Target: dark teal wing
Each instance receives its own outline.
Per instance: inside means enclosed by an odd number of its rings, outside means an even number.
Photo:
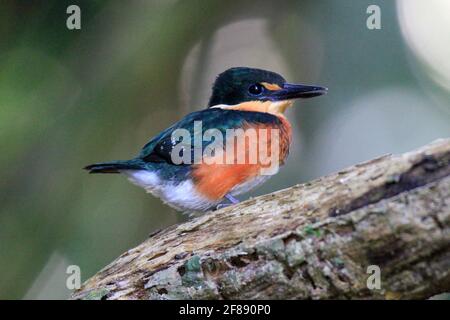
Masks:
[[[152,163],[163,162],[172,164],[171,155],[174,146],[180,143],[185,143],[190,149],[192,160],[194,155],[194,122],[201,121],[201,129],[202,137],[206,130],[214,128],[220,130],[224,138],[227,129],[236,128],[242,128],[245,123],[256,123],[276,125],[281,125],[280,120],[274,115],[267,113],[232,110],[226,110],[218,108],[211,108],[192,113],[162,132],[145,145],[138,157],[146,162]],[[185,129],[190,133],[191,141],[174,141],[171,134],[178,129]],[[209,144],[214,141],[202,141],[203,150]]]

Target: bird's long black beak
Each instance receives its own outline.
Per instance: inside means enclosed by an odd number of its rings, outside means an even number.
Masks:
[[[278,101],[295,99],[300,98],[310,98],[326,94],[328,89],[324,87],[299,84],[295,84],[285,83],[281,89],[275,91],[271,91],[268,98],[273,101]]]

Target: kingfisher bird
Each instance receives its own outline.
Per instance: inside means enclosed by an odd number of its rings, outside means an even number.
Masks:
[[[269,153],[277,151],[276,160],[282,165],[288,155],[292,137],[291,125],[284,114],[285,110],[292,105],[294,99],[320,96],[328,92],[326,87],[289,83],[280,75],[274,72],[246,67],[235,67],[227,70],[217,76],[212,88],[212,92],[207,108],[189,114],[151,139],[134,159],[91,164],[85,167],[90,173],[122,173],[133,183],[141,187],[175,209],[186,212],[203,212],[223,206],[227,206],[240,202],[234,197],[257,187],[278,172],[278,166],[269,174],[262,174],[262,169],[266,164],[258,156],[256,161],[248,161],[256,146],[265,146]],[[240,153],[234,144],[230,157],[236,157],[240,154],[244,154],[244,161],[222,161],[225,153],[225,147],[231,138],[226,134],[231,130],[256,130],[256,141],[245,140]],[[219,137],[204,139],[199,144],[196,140],[196,129],[203,136],[212,129],[223,135],[223,146],[208,153],[203,153],[194,161],[179,161],[174,158],[175,149],[178,157],[186,156],[191,160],[197,146],[204,150],[214,142],[220,142]],[[173,134],[182,132],[185,136],[182,141]],[[268,133],[278,131],[277,139]]]

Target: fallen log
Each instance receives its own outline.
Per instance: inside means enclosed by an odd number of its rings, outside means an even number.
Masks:
[[[238,205],[209,213],[186,222],[155,233],[141,244],[125,253],[84,283],[81,288],[73,293],[72,299],[331,299],[424,299],[450,290],[450,139],[437,141],[412,152],[394,156],[386,156],[353,166],[335,174],[243,202]],[[378,287],[369,284],[379,270],[380,281]]]

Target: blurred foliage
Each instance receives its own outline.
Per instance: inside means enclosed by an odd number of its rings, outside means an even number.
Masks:
[[[123,252],[146,238],[152,231],[187,219],[116,175],[90,176],[81,170],[84,165],[97,161],[129,158],[138,152],[148,139],[184,115],[205,105],[210,84],[216,73],[232,66],[246,65],[270,69],[283,73],[291,81],[320,84],[331,88],[326,97],[306,101],[289,112],[296,131],[292,155],[282,172],[254,194],[264,193],[313,178],[384,153],[401,152],[450,134],[449,93],[431,81],[427,71],[409,50],[401,34],[394,1],[311,1],[217,1],[213,0],[131,1],[10,1],[0,2],[0,145],[2,152],[0,159],[0,298],[65,298],[70,293],[65,287],[64,265],[73,264],[81,266],[82,278],[86,279]],[[382,29],[374,31],[366,29],[366,8],[374,2],[382,8]],[[82,29],[73,31],[66,28],[66,7],[71,4],[79,4],[82,14]],[[56,275],[62,281],[51,281]]]

